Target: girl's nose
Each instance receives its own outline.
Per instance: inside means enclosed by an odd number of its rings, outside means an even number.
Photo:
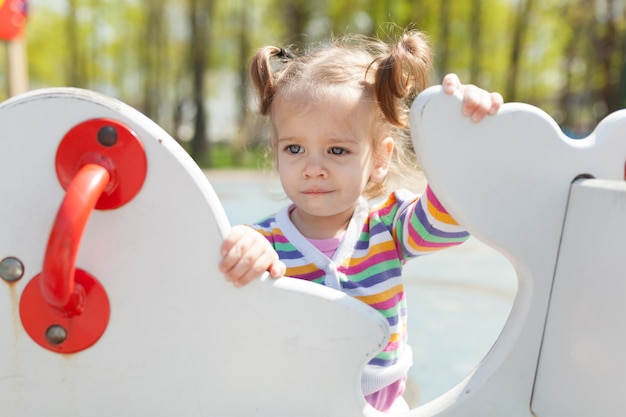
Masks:
[[[322,160],[318,157],[313,156],[308,158],[307,157],[303,171],[303,176],[306,178],[319,178],[317,177],[325,178],[327,175],[327,171],[324,165]]]

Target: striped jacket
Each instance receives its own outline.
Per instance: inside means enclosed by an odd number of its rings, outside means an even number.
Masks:
[[[454,221],[428,187],[421,198],[406,191],[397,191],[390,194],[386,200],[370,209],[365,199],[360,200],[343,238],[332,259],[323,254],[296,229],[289,217],[290,207],[285,207],[274,216],[267,218],[253,226],[270,241],[287,268],[286,276],[312,281],[337,289],[364,302],[377,310],[386,317],[392,332],[387,347],[369,362],[364,372],[363,391],[365,395],[371,394],[400,379],[405,375],[412,363],[412,354],[407,342],[407,316],[404,286],[401,278],[402,266],[408,259],[462,243],[470,236]]]

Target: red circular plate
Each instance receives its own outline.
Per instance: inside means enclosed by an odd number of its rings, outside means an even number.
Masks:
[[[116,120],[100,118],[85,121],[75,126],[66,133],[58,147],[55,162],[57,176],[63,188],[67,188],[80,168],[86,164],[93,163],[101,165],[108,169],[111,175],[111,182],[102,194],[96,205],[96,209],[115,209],[131,201],[140,190],[145,180],[147,169],[147,161],[143,145],[134,131]]]
[[[77,268],[75,272],[75,287],[82,287],[79,292],[83,295],[80,310],[68,314],[49,305],[42,296],[41,287],[41,274],[36,275],[26,286],[20,300],[20,315],[24,328],[32,339],[41,346],[49,350],[60,353],[73,353],[87,349],[98,341],[107,327],[110,315],[110,307],[108,298],[104,289],[97,279],[86,272]],[[66,335],[63,341],[58,340],[51,342],[46,335],[47,330],[52,326],[58,326]]]

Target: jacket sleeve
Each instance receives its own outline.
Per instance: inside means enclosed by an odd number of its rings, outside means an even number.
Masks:
[[[425,191],[419,198],[413,195],[409,197],[406,193],[397,192],[392,194],[397,206],[390,225],[398,251],[398,255],[405,261],[410,258],[427,254],[443,249],[461,244],[469,238],[469,233],[462,228],[452,217],[441,204],[428,185]]]

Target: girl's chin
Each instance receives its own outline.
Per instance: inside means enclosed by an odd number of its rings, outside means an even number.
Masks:
[[[313,219],[330,219],[338,217],[351,217],[354,210],[354,206],[348,207],[332,207],[327,204],[318,205],[306,204],[307,203],[300,205],[296,203],[297,214],[302,218]]]

